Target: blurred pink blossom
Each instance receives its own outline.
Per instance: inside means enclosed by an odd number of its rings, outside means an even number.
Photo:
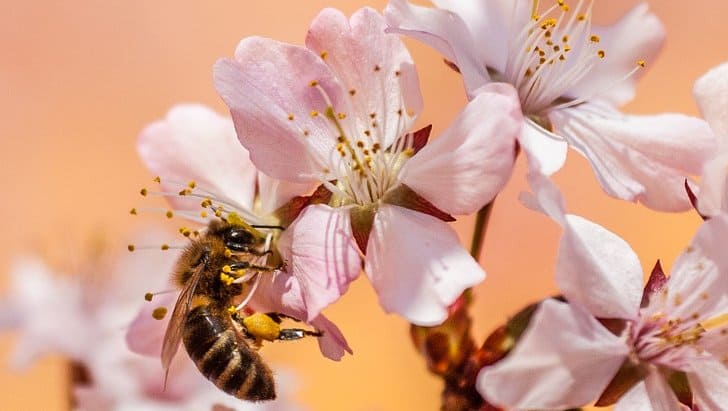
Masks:
[[[481,370],[478,381],[479,392],[492,404],[520,409],[562,409],[583,406],[598,398],[624,363],[628,362],[645,371],[645,376],[617,405],[617,410],[683,410],[664,376],[673,371],[685,373],[698,410],[721,410],[728,401],[728,370],[725,361],[728,350],[728,255],[722,250],[728,239],[728,215],[717,216],[701,226],[691,244],[677,259],[667,280],[658,272],[643,291],[643,274],[638,257],[625,241],[602,227],[581,217],[565,213],[561,196],[554,185],[543,177],[532,177],[532,186],[536,195],[524,199],[528,205],[541,210],[561,225],[564,230],[557,259],[556,280],[568,304],[549,299],[542,302],[516,346],[503,360]],[[624,327],[618,331],[609,329],[603,324],[606,319],[619,321]]]
[[[417,74],[410,55],[398,37],[386,34],[382,16],[367,7],[354,13],[349,20],[338,10],[325,9],[314,19],[306,38],[306,48],[257,37],[242,39],[233,58],[220,60],[215,67],[215,85],[231,111],[240,142],[250,150],[252,160],[260,170],[274,177],[301,184],[320,184],[332,193],[330,201],[306,207],[295,224],[288,228],[280,242],[293,241],[290,252],[315,254],[295,246],[323,233],[332,249],[356,244],[365,256],[364,269],[386,311],[398,313],[416,325],[439,325],[447,316],[447,307],[466,289],[482,281],[485,273],[459,242],[455,233],[446,223],[452,214],[470,214],[492,200],[509,178],[514,161],[515,141],[522,121],[514,90],[489,85],[434,142],[426,145],[429,129],[411,132],[422,105]],[[302,259],[290,265],[292,274],[300,280],[310,317],[344,293],[358,273],[319,271],[320,261]]]
[[[621,114],[616,108],[632,99],[639,72],[656,58],[664,38],[663,26],[646,4],[639,4],[613,25],[606,27],[592,25],[592,2],[580,0],[574,5],[559,0],[539,11],[539,1],[520,0],[432,0],[438,9],[413,5],[404,0],[391,0],[384,12],[391,32],[404,34],[424,42],[437,50],[462,74],[468,96],[474,99],[482,85],[494,82],[506,82],[517,91],[526,122],[518,142],[529,158],[529,167],[549,175],[560,169],[565,162],[568,145],[588,159],[602,187],[609,195],[626,200],[638,201],[655,210],[678,211],[691,207],[682,187],[685,176],[699,174],[704,162],[714,149],[715,143],[706,124],[698,119],[678,114],[639,116]]]

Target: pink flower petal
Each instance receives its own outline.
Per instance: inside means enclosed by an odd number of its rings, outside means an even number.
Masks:
[[[153,123],[145,128],[140,135],[137,146],[141,159],[151,171],[161,177],[161,190],[175,193],[180,192],[189,181],[194,180],[199,188],[213,193],[239,207],[251,209],[255,190],[256,170],[248,158],[248,152],[240,145],[231,121],[208,108],[200,105],[179,105],[171,109],[164,120]],[[200,202],[198,198],[171,196],[169,200],[177,210],[200,211]]]
[[[651,406],[646,387],[645,382],[640,382],[631,389],[622,397],[619,400],[615,405],[613,411],[658,411]]]
[[[297,319],[306,320],[307,311],[303,296],[300,282],[293,276],[285,272],[279,272],[270,277],[262,279],[258,289],[249,306],[260,312],[278,312]],[[307,322],[317,330],[322,331],[324,335],[318,339],[319,347],[324,356],[338,362],[346,352],[353,353],[347,341],[337,326],[323,315],[319,315]]]
[[[573,86],[567,94],[574,97],[607,101],[614,105],[621,105],[632,99],[635,93],[635,84],[644,70],[642,69],[628,79],[623,80],[624,76],[637,67],[637,61],[642,60],[646,61],[648,66],[655,61],[664,42],[665,30],[662,24],[654,14],[648,11],[648,3],[641,3],[626,14],[614,25],[606,27],[594,26],[591,30],[600,37],[599,48],[605,50],[607,56],[596,63],[593,67],[578,83]],[[571,53],[579,53],[576,49]]]
[[[701,180],[699,192],[697,196],[698,200],[698,208],[701,214],[707,216],[713,216],[723,211],[728,211],[728,187],[726,183],[728,179],[728,149],[724,148],[714,157],[705,163]]]
[[[710,70],[695,82],[693,92],[703,117],[717,134],[722,137],[723,143],[728,143],[728,61]]]
[[[637,314],[641,303],[643,275],[639,259],[630,246],[622,239],[600,226],[581,217],[571,214],[565,214],[563,200],[556,186],[547,178],[536,173],[531,173],[528,180],[535,195],[528,200],[528,205],[538,207],[565,228],[561,239],[556,269],[556,279],[562,293],[570,302],[579,304],[591,312],[595,317],[633,319]]]
[[[528,327],[513,350],[502,360],[482,370],[478,377],[477,388],[487,401],[498,406],[519,409],[563,409],[582,406],[597,399],[615,374],[628,354],[629,349],[622,339],[612,334],[587,312],[551,299],[543,301],[534,314]]]
[[[447,317],[447,309],[461,294],[464,290],[481,282],[485,276],[483,270],[461,245],[455,232],[445,223],[431,216],[396,206],[383,204],[378,209],[368,243],[365,270],[379,297],[379,301],[385,311],[400,314],[412,323],[424,326],[432,326],[442,323]]]
[[[653,209],[663,211],[678,211],[690,209],[691,205],[684,188],[684,181],[687,175],[701,173],[703,164],[716,149],[715,138],[706,123],[698,119],[678,114],[665,114],[650,116],[627,116],[602,106],[586,104],[555,112],[549,115],[557,130],[572,146],[589,160],[603,189],[612,196],[631,201],[639,201]]]
[[[223,59],[217,62],[214,68],[215,87],[231,111],[240,142],[251,151],[251,160],[262,171],[272,177],[304,184],[313,180],[312,174],[320,172],[324,164],[328,164],[331,153],[336,153],[334,149],[337,133],[331,122],[325,118],[326,109],[331,103],[336,113],[349,111],[342,86],[322,59],[308,49],[258,37],[249,37],[241,41],[236,50],[235,60]]]
[[[314,20],[309,30],[306,40],[307,47],[317,54],[325,56],[324,61],[330,67],[347,91],[354,90],[355,94],[351,96],[353,112],[347,113],[347,118],[356,122],[354,136],[362,135],[366,130],[372,130],[382,138],[379,142],[384,147],[390,146],[398,136],[402,135],[412,127],[415,119],[414,115],[399,116],[398,112],[420,114],[423,106],[417,74],[411,56],[398,36],[385,33],[386,26],[381,15],[369,8],[363,8],[354,13],[349,21],[340,11],[328,8],[322,11]]]
[[[300,284],[307,313],[304,319],[311,320],[318,316],[321,311],[345,293],[349,285],[359,274],[361,267],[361,261],[356,244],[352,235],[348,208],[334,208],[324,205],[313,205],[305,208],[299,217],[284,232],[278,243],[278,248],[286,263],[288,272],[293,275]]]
[[[179,293],[167,293],[154,297],[152,301],[143,303],[140,310],[129,326],[125,337],[128,348],[133,352],[139,354],[152,357],[159,357],[161,354],[163,340],[170,316],[172,312]],[[153,310],[159,307],[167,307],[167,315],[161,320],[157,320],[152,317]]]
[[[699,410],[723,410],[728,402],[728,367],[717,358],[701,360],[697,371],[693,373],[688,373],[688,380]]]
[[[463,77],[468,93],[473,92],[490,80],[487,72],[484,68],[484,49],[475,45],[475,40],[461,17],[454,13],[442,10],[413,5],[404,0],[391,0],[384,10],[386,22],[390,27],[388,32],[403,34],[421,41],[433,47],[447,59],[456,64]],[[493,44],[500,43],[497,39],[487,43]]]
[[[523,121],[516,91],[511,87],[501,83],[484,86],[479,93],[465,108],[449,128],[437,139],[426,146],[406,163],[400,174],[400,181],[445,212],[453,214],[468,214],[476,211],[495,197],[510,177],[515,158],[515,142]]]
[[[647,394],[651,405],[655,411],[684,411],[686,408],[681,407],[677,398],[661,374],[655,369],[653,369],[644,380]]]

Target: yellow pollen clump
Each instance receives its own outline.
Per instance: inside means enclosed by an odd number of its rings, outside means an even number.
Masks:
[[[217,209],[216,211],[215,209],[215,216],[219,218],[220,217],[222,216],[222,211],[221,209]]]
[[[310,116],[313,117],[317,117],[319,113],[317,112],[319,111],[313,110],[310,112]]]
[[[157,176],[152,180],[157,183],[161,183],[161,178],[158,176]]]
[[[137,211],[136,208],[132,208],[130,211],[130,214],[133,215],[137,215]]]
[[[188,187],[191,189],[194,189],[196,186],[196,182],[193,180],[192,180],[188,183]]]
[[[142,188],[140,191],[140,193],[142,196],[146,196],[148,194],[148,190],[146,188]]]
[[[170,210],[168,210],[165,214],[167,218],[171,219],[172,217],[173,219],[174,213]]]
[[[222,267],[222,272],[225,273],[229,273],[233,270],[232,269],[229,265],[226,265]]]
[[[211,206],[212,204],[212,200],[208,198],[205,198],[201,203],[201,207],[206,208]]]
[[[227,258],[231,258],[232,254],[232,251],[230,249],[226,248],[224,252],[224,256]]]
[[[160,249],[164,251],[169,250],[170,246],[166,244],[162,244],[160,247]]]
[[[191,230],[185,227],[181,227],[179,230],[179,231],[183,236],[188,237],[191,235]]]
[[[647,65],[646,64],[645,60],[638,60],[637,63],[638,66],[643,68]]]
[[[207,218],[208,217],[208,213],[204,210],[200,212],[200,216],[203,218]]]
[[[190,188],[186,188],[178,192],[178,195],[182,196],[186,196],[187,195],[192,194],[192,190],[188,189]]]
[[[578,21],[584,21],[586,18],[587,17],[583,14],[581,14],[577,16]]]
[[[599,58],[600,58],[604,59],[606,54],[604,50],[598,50],[597,54]]]
[[[327,51],[323,51],[320,54],[320,56],[324,61],[328,55],[328,52]]]
[[[591,35],[590,40],[591,42],[595,43],[599,43],[600,41],[600,37],[597,35]]]
[[[229,286],[233,283],[234,279],[234,278],[224,273],[220,273],[220,279],[225,285]]]
[[[409,147],[402,151],[402,152],[405,156],[410,157],[412,157],[415,153],[413,148]]]
[[[154,294],[149,292],[147,292],[146,294],[145,292],[144,299],[147,301],[152,301]]]
[[[228,307],[227,311],[232,314],[235,314],[237,311],[236,307],[233,305],[232,305]]]
[[[342,120],[346,118],[346,114],[344,113],[338,113],[337,117],[341,120]]]
[[[167,308],[165,307],[158,307],[154,309],[152,313],[152,317],[156,320],[162,320],[165,316],[167,312]]]
[[[319,85],[318,81],[314,80],[313,80],[308,84],[312,87],[315,87]]]
[[[127,247],[128,251],[133,252],[135,250],[135,246],[133,244],[129,244]]]
[[[725,313],[702,322],[700,324],[704,329],[708,330],[723,326],[728,324],[728,313]]]

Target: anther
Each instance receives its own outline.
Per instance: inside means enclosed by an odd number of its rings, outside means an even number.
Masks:
[[[130,211],[130,214],[133,215],[137,215],[137,210],[136,208],[132,208]]]
[[[230,249],[226,248],[224,252],[224,256],[227,258],[231,258],[232,256],[232,251]]]
[[[647,65],[646,64],[645,60],[638,60],[637,63],[638,66],[642,68],[643,68]]]
[[[148,192],[149,191],[145,188],[143,188],[140,190],[140,194],[143,196],[147,196]]]
[[[312,87],[315,87],[319,85],[318,81],[314,80],[313,80],[308,84]]]
[[[338,113],[338,115],[337,115],[340,120],[342,120],[346,118],[346,114],[344,113]]]
[[[129,252],[133,252],[135,250],[135,246],[133,244],[129,244],[127,247],[127,248]]]
[[[600,41],[600,37],[597,35],[591,35],[590,40],[591,42],[595,43],[599,43]]]
[[[293,121],[295,118],[293,113],[289,113],[287,118],[289,119],[287,120]]]
[[[165,316],[167,312],[167,308],[165,307],[158,307],[154,309],[152,313],[152,317],[156,320],[162,320]]]
[[[399,77],[400,75],[401,77],[401,71],[397,70],[396,72],[395,70],[395,76]]]
[[[164,251],[169,250],[170,246],[167,244],[162,244],[160,247],[161,250]]]
[[[377,72],[378,72],[382,69],[381,68],[379,65],[375,65],[374,67],[374,71]]]
[[[193,180],[191,180],[188,184],[188,186],[191,190],[192,189],[196,188],[196,182]]]
[[[204,210],[200,212],[200,216],[203,218],[207,218],[208,217],[208,213]]]
[[[315,110],[311,110],[310,115],[312,117],[317,117],[319,113]]]
[[[349,92],[350,96],[354,96],[356,94],[356,90],[354,89],[350,89]]]
[[[201,207],[206,208],[211,206],[212,204],[212,200],[208,198],[205,198],[201,203]]]
[[[165,214],[168,219],[170,219],[174,217],[174,215],[173,211],[169,210],[165,213]]]
[[[222,267],[222,272],[227,274],[233,271],[230,265],[226,265]]]
[[[606,54],[604,50],[598,50],[597,54],[599,58],[603,59],[603,57],[604,59]]]
[[[158,176],[157,176],[152,180],[157,183],[161,183],[161,178]]]
[[[320,54],[321,59],[325,60],[328,54],[328,52],[326,51],[322,51]]]

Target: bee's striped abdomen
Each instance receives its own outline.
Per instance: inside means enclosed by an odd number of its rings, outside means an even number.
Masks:
[[[270,400],[275,398],[274,382],[271,371],[256,352],[247,345],[245,341],[240,340],[232,324],[230,319],[216,313],[211,310],[209,305],[200,305],[189,311],[184,325],[183,336],[183,341],[189,355],[202,374],[222,390],[238,398],[251,401]]]

